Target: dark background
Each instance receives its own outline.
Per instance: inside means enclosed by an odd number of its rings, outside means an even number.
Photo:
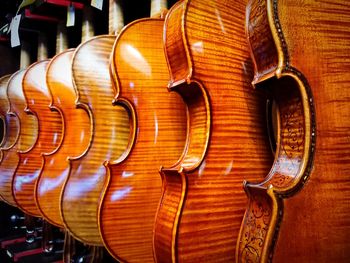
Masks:
[[[39,32],[44,32],[48,40],[48,46],[49,58],[55,54],[56,22],[51,22],[29,19],[22,16],[19,33],[21,41],[29,42],[31,47],[31,61],[35,63],[37,56],[37,41]],[[0,37],[0,76],[12,73],[19,69],[20,53],[20,47],[11,48],[10,43],[10,36],[3,33]],[[150,16],[150,12],[151,0],[119,0],[122,7],[125,25],[136,19]],[[66,21],[67,8],[47,3],[45,0],[37,0],[34,4],[28,7],[32,13],[47,16]],[[109,0],[104,0],[102,11],[93,8],[95,32],[98,35],[108,33],[108,10]],[[15,15],[19,5],[21,4],[22,0],[0,0],[0,27],[10,22],[12,17]],[[76,8],[75,26],[67,28],[68,34],[69,47],[74,49],[81,41],[81,23],[82,11]],[[74,0],[70,2],[77,2],[90,5],[91,0]],[[168,0],[168,9],[177,1],[175,0]],[[24,8],[20,13],[24,14]]]

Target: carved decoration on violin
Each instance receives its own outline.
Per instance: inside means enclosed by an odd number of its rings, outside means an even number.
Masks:
[[[347,157],[350,150],[346,139],[349,135],[350,125],[349,119],[350,105],[347,95],[350,75],[345,69],[349,66],[349,40],[350,4],[339,1],[306,1],[272,0],[253,0],[248,3],[246,26],[248,41],[255,66],[255,75],[253,82],[256,88],[269,91],[277,105],[278,124],[277,128],[277,147],[275,160],[266,179],[259,183],[246,182],[245,187],[249,202],[241,228],[236,254],[236,262],[347,262],[349,255],[349,246],[347,239],[350,232],[349,207],[350,188],[345,182],[349,180],[350,163]],[[266,217],[262,218],[257,211],[266,211]],[[335,226],[330,232],[330,226]]]
[[[243,179],[260,180],[269,168],[272,156],[267,145],[268,139],[265,129],[265,116],[264,111],[266,96],[262,93],[257,94],[251,89],[252,67],[247,46],[244,39],[244,25],[245,1],[211,1],[190,0],[176,2],[167,15],[164,30],[164,43],[170,75],[169,91],[176,91],[181,94],[188,108],[188,136],[185,153],[173,167],[160,169],[163,181],[162,196],[156,219],[154,239],[155,256],[156,262],[224,262],[233,261],[235,257],[235,243],[238,237],[239,229],[244,213],[243,208],[245,203],[242,183]]]

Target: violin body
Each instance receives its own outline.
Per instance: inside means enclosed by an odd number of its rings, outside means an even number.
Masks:
[[[60,113],[61,117],[63,132],[62,130],[63,137],[55,151],[43,155],[44,159],[44,163],[35,188],[36,200],[39,209],[44,218],[50,223],[60,227],[64,227],[60,211],[61,211],[60,200],[64,183],[68,176],[70,168],[68,158],[78,156],[84,153],[88,147],[91,134],[89,116],[85,110],[76,108],[77,93],[73,85],[71,69],[70,65],[73,57],[74,50],[70,49],[60,53],[51,59],[46,71],[47,85],[51,93],[52,98],[50,107]]]
[[[61,209],[65,227],[69,230],[75,238],[85,243],[93,245],[102,245],[97,218],[97,214],[102,192],[105,187],[107,179],[107,172],[103,162],[111,160],[117,160],[125,150],[129,141],[129,117],[127,111],[121,106],[113,106],[114,92],[109,72],[109,59],[116,36],[111,35],[101,35],[103,36],[94,37],[84,42],[77,47],[73,56],[72,63],[72,74],[77,95],[77,107],[84,109],[88,113],[89,119],[89,128],[92,133],[85,133],[89,135],[89,146],[87,150],[78,157],[69,159],[70,167],[69,175],[64,185],[61,197]]]
[[[50,109],[51,99],[51,95],[46,83],[46,71],[49,60],[44,60],[33,64],[26,70],[23,79],[23,90],[26,101],[26,106],[27,112],[36,116],[38,120],[38,134],[34,145],[26,151],[19,151],[19,163],[13,179],[13,192],[18,206],[26,213],[33,216],[41,216],[40,212],[35,201],[35,186],[43,165],[43,160],[42,153],[47,153],[56,149],[60,142],[62,134],[62,124],[60,115],[56,112]],[[32,128],[24,131],[30,133]]]
[[[182,98],[176,93],[169,93],[166,88],[169,80],[169,75],[162,43],[162,36],[164,19],[158,18],[148,18],[134,21],[124,28],[118,36],[112,55],[111,65],[114,79],[117,103],[125,103],[132,114],[133,125],[131,129],[136,133],[132,141],[133,146],[122,162],[108,164],[108,183],[99,212],[99,222],[104,243],[109,252],[118,260],[124,262],[153,262],[153,244],[152,246],[154,220],[161,195],[161,179],[159,172],[160,166],[171,166],[180,158],[185,148],[187,131],[187,111]]]
[[[0,193],[5,202],[13,206],[17,206],[12,190],[13,186],[13,180],[19,161],[18,151],[26,151],[34,145],[38,135],[38,124],[36,116],[27,114],[24,109],[28,112],[22,86],[23,77],[25,73],[25,70],[19,70],[13,74],[8,81],[7,90],[7,94],[9,103],[9,107],[6,116],[9,130],[7,131],[11,138],[8,141],[7,147],[2,148],[3,154],[3,158],[0,167]]]
[[[252,89],[250,85],[253,71],[244,34],[246,1],[211,1],[189,0],[176,2],[167,15],[164,30],[164,43],[170,74],[169,90],[179,92],[183,97],[188,108],[189,122],[186,152],[174,167],[162,168],[161,173],[163,181],[162,196],[156,218],[154,233],[154,251],[157,262],[232,262],[235,258],[235,247],[246,203],[242,182],[246,179],[255,180],[261,179],[268,170],[272,162],[272,156],[268,143],[268,138],[265,126],[265,110],[266,96]]]
[[[7,89],[8,81],[11,75],[6,75],[0,78],[0,118],[2,123],[3,131],[2,130],[3,135],[2,139],[0,141],[0,164],[3,156],[2,149],[3,148],[7,148],[7,145],[12,145],[13,143],[12,139],[6,137],[12,136],[13,138],[14,133],[8,133],[10,130],[9,124],[7,120],[7,113],[9,106],[9,104],[7,96]]]
[[[249,198],[249,202],[241,229],[240,240],[237,246],[237,262],[339,262],[348,262],[350,254],[350,246],[348,239],[350,232],[350,183],[350,146],[349,142],[350,130],[349,64],[350,48],[350,3],[341,1],[302,1],[281,0],[275,1],[270,0],[258,1],[252,0],[247,7],[247,36],[255,66],[254,86],[272,93],[278,109],[277,144],[276,157],[270,172],[262,183],[246,183],[245,188]]]

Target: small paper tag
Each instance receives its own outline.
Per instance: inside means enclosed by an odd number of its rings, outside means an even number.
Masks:
[[[96,8],[102,11],[103,7],[103,0],[91,0],[91,6]]]
[[[68,6],[67,7],[67,19],[66,26],[69,27],[74,26],[75,24],[75,10],[74,5],[70,5]]]
[[[11,43],[11,47],[15,47],[20,45],[19,32],[18,33],[20,21],[21,19],[21,15],[16,15],[12,20],[10,26],[11,35],[10,39]]]

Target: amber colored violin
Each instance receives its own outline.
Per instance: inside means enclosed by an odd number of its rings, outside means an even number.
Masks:
[[[35,184],[42,168],[43,162],[42,153],[47,153],[56,149],[61,139],[62,131],[62,124],[60,116],[57,111],[53,111],[50,107],[51,99],[51,95],[46,82],[46,72],[49,61],[48,59],[41,60],[33,64],[25,71],[23,78],[23,90],[26,101],[26,109],[27,113],[34,114],[38,121],[38,134],[34,145],[26,151],[19,151],[19,163],[13,178],[13,193],[17,204],[25,213],[34,216],[42,216],[35,202]],[[47,57],[46,51],[42,56]]]
[[[155,221],[155,217],[161,195],[161,188],[162,184],[159,170],[162,165],[171,166],[180,158],[184,151],[186,143],[187,123],[187,111],[183,99],[176,92],[168,93],[167,88],[169,74],[163,48],[163,34],[164,18],[145,18],[133,22],[126,26],[119,35],[116,41],[111,58],[111,69],[114,78],[116,99],[116,103],[125,104],[132,113],[131,118],[133,124],[131,128],[136,134],[132,141],[133,147],[127,152],[123,161],[111,162],[107,164],[109,178],[108,183],[99,212],[100,216],[99,222],[104,243],[109,252],[118,260],[124,262],[153,262],[153,229]]]
[[[62,119],[64,136],[57,149],[49,154],[44,154],[44,164],[40,175],[37,182],[35,191],[37,204],[44,218],[51,223],[55,225],[63,228],[64,226],[61,215],[61,194],[64,184],[67,179],[70,170],[68,157],[74,157],[79,156],[85,152],[88,148],[91,135],[89,116],[86,111],[76,107],[77,94],[73,84],[71,67],[70,67],[75,49],[70,49],[61,52],[52,58],[46,73],[47,84],[51,92],[52,99],[51,106],[59,111]],[[87,37],[93,34],[92,30],[90,9],[85,9],[84,14],[82,35]]]
[[[162,196],[155,223],[154,240],[155,257],[157,262],[232,262],[235,257],[235,245],[237,240],[246,202],[242,184],[243,179],[255,180],[260,179],[268,170],[272,161],[265,125],[265,96],[251,89],[250,84],[253,72],[247,45],[244,38],[244,27],[246,2],[237,0],[225,1],[188,0],[178,2],[167,15],[164,30],[164,43],[170,74],[169,90],[179,92],[187,103],[189,122],[186,152],[173,167],[160,169],[163,180]]]
[[[70,172],[61,195],[61,211],[65,226],[73,235],[77,239],[85,243],[102,246],[97,218],[101,195],[106,183],[107,173],[103,163],[110,159],[117,160],[125,150],[129,141],[129,120],[128,113],[120,106],[113,106],[114,92],[109,73],[109,59],[116,36],[112,34],[122,28],[123,21],[121,10],[117,2],[112,0],[109,7],[109,35],[96,36],[83,43],[76,48],[72,61],[72,72],[77,94],[77,105],[87,111],[89,115],[91,132],[89,149],[77,158],[70,158]]]
[[[0,194],[5,202],[13,206],[17,206],[12,192],[13,182],[13,178],[19,162],[19,157],[17,151],[26,151],[32,147],[36,140],[38,132],[38,125],[36,116],[28,114],[26,114],[31,112],[26,107],[26,103],[22,87],[22,83],[25,72],[25,68],[29,65],[30,61],[29,44],[23,41],[22,40],[21,51],[21,64],[20,62],[21,69],[10,76],[7,87],[7,95],[9,103],[9,107],[6,116],[7,120],[10,124],[11,129],[9,132],[12,138],[7,148],[3,148],[3,158],[0,167]]]
[[[250,201],[241,228],[240,237],[236,253],[236,262],[349,262],[350,246],[348,239],[350,232],[350,141],[350,71],[350,3],[342,1],[308,1],[276,0],[253,0],[248,4],[246,31],[255,67],[255,75],[253,81],[255,87],[269,91],[273,96],[276,105],[277,121],[276,156],[270,172],[265,179],[259,183],[246,183],[245,188]]]
[[[0,78],[0,121],[2,122],[3,132],[2,130],[3,135],[2,139],[0,141],[0,164],[3,156],[2,149],[2,148],[6,148],[14,143],[12,139],[15,139],[14,135],[16,135],[17,131],[10,131],[10,124],[8,121],[7,117],[7,113],[9,106],[9,104],[7,96],[7,89],[8,81],[11,75],[6,75]],[[12,135],[12,138],[8,137]]]
[[[62,140],[55,151],[43,155],[45,161],[36,185],[35,191],[38,206],[43,217],[51,223],[58,226],[63,227],[63,223],[60,214],[60,196],[64,182],[68,176],[69,166],[67,158],[70,156],[76,156],[84,152],[88,145],[90,133],[88,117],[85,111],[77,110],[75,106],[76,95],[73,86],[70,67],[68,66],[71,62],[74,50],[70,49],[60,53],[53,58],[47,68],[47,75],[48,87],[50,88],[52,97],[51,108],[55,108],[62,115],[63,128],[63,136]]]

